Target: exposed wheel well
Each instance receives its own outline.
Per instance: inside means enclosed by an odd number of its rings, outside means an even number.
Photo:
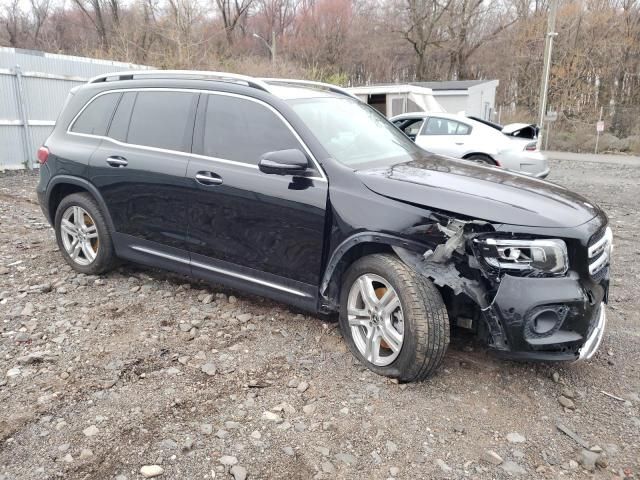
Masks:
[[[391,246],[387,244],[372,242],[362,242],[351,247],[340,259],[331,277],[326,294],[330,302],[330,309],[335,311],[339,310],[341,284],[343,275],[349,267],[357,260],[365,256],[377,253],[390,253],[395,255]]]

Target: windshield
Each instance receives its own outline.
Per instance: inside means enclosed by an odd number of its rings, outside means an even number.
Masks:
[[[333,158],[345,165],[356,168],[366,163],[388,165],[412,160],[419,149],[415,144],[374,109],[357,100],[348,98],[311,98],[292,100],[288,102]]]

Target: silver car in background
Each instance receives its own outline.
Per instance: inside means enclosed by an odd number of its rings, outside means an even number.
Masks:
[[[545,156],[538,150],[535,139],[516,137],[487,124],[459,114],[416,112],[391,117],[390,120],[417,144],[428,151],[439,154],[497,166],[544,179],[550,170]]]

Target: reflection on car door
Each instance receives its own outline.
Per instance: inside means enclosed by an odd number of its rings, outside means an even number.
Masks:
[[[173,251],[186,255],[186,214],[187,188],[191,186],[191,182],[187,182],[185,176],[189,158],[198,94],[172,91],[129,91],[122,95],[107,134],[92,157],[90,164],[90,178],[99,190],[105,201],[114,222],[116,247],[129,248],[133,243]]]
[[[432,116],[427,118],[425,124],[416,139],[416,143],[423,148],[431,152],[450,156],[460,158],[464,155],[468,148],[467,144],[471,130],[469,125],[450,119]]]
[[[307,178],[264,174],[256,167],[260,158],[266,152],[295,148],[309,154],[283,119],[270,107],[260,101],[241,96],[218,94],[203,94],[199,105],[194,138],[194,153],[200,155],[190,161],[187,177],[192,183],[189,205],[189,243],[194,273],[211,276],[214,281],[220,277],[233,286],[234,278],[243,280],[241,285],[270,289],[272,293],[286,295],[288,300],[315,303],[321,267],[327,194],[327,183],[322,173],[313,167],[310,159],[311,169]]]

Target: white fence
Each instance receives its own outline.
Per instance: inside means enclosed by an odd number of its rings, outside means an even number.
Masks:
[[[36,151],[50,133],[70,89],[85,82],[94,76],[115,71],[150,68],[145,66],[95,59],[0,47],[0,170],[31,168],[37,164]]]

